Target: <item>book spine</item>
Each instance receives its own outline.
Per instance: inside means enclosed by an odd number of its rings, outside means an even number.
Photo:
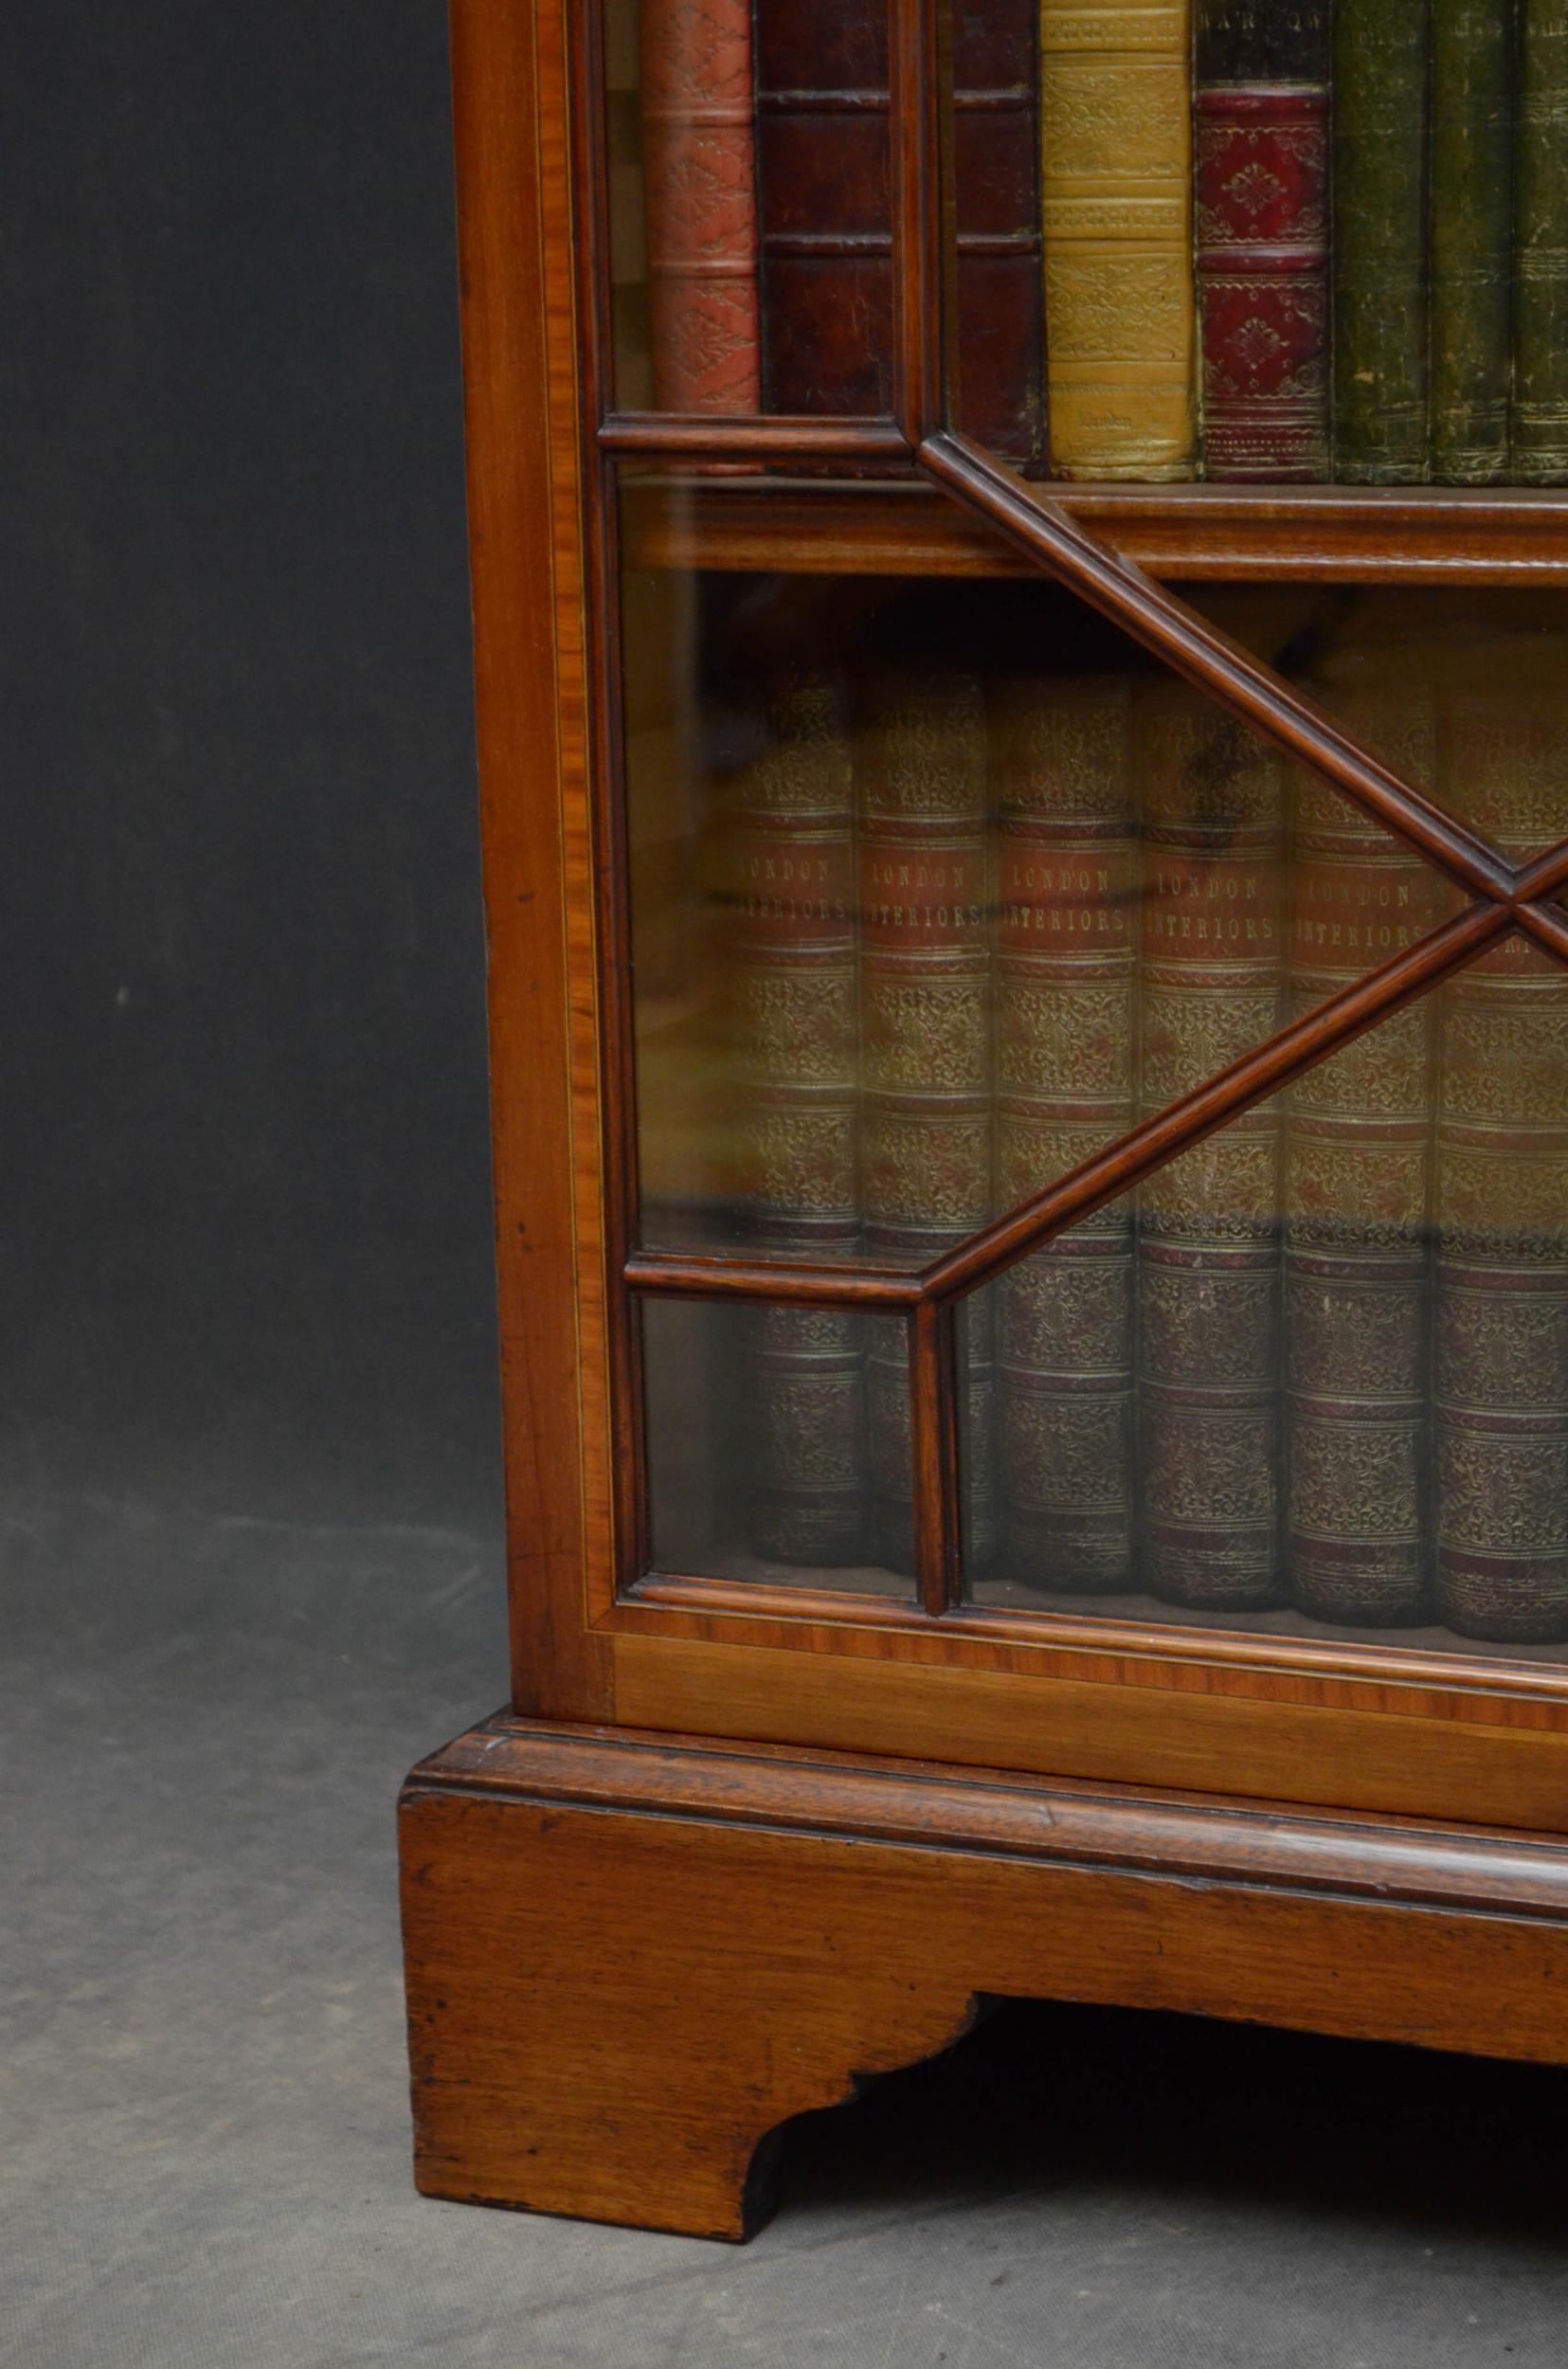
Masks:
[[[755,0],[756,97],[763,298],[764,400],[767,410],[785,413],[879,414],[892,410],[892,281],[888,20],[885,0]]]
[[[1280,1116],[1277,1104],[1263,1103],[1155,1171],[1141,1190],[1138,1264],[1145,1566],[1151,1592],[1184,1606],[1265,1607],[1282,1600],[1279,1477],[1281,1345]],[[1277,1031],[1286,979],[1281,889],[1284,821],[1283,763],[1237,722],[1173,680],[1143,688],[1136,723],[1144,848],[1141,1101],[1157,1112]]]
[[[1438,1133],[1437,1420],[1437,1584],[1440,1614],[1451,1628],[1469,1637],[1514,1642],[1568,1637],[1568,1246],[1563,1202],[1568,1108],[1541,1085],[1563,1076],[1568,1058],[1568,1006],[1561,982],[1516,940],[1475,965],[1445,992],[1441,1026],[1441,1099]]]
[[[750,0],[643,0],[641,14],[642,142],[654,394],[658,407],[681,412],[754,413],[762,401]]]
[[[1193,476],[1196,448],[1190,18],[1186,0],[1116,0],[1116,5],[1087,9],[1077,0],[1040,0],[1040,94],[1049,437],[1052,468],[1062,477],[1173,481]]]
[[[997,1066],[999,1203],[1007,1208],[1115,1139],[1135,1118],[1137,852],[1132,800],[1130,676],[1000,681],[993,698],[993,774],[998,810]],[[1006,1273],[997,1289],[1000,1564],[1009,1578],[1061,1592],[1128,1590],[1134,1586],[1133,1210],[1124,1197]]]
[[[1287,1532],[1294,1601],[1311,1616],[1343,1624],[1412,1625],[1431,1617],[1429,1227],[1433,1031],[1433,1000],[1422,997],[1299,1078],[1289,1097],[1286,1148]],[[1443,884],[1428,866],[1317,777],[1300,774],[1294,795],[1290,986],[1293,1011],[1304,1014],[1412,945],[1441,918]],[[1412,781],[1433,780],[1436,731],[1431,704],[1405,668],[1393,679],[1390,652],[1378,648],[1346,661],[1366,678],[1333,684],[1331,711]]]
[[[1557,0],[1520,0],[1519,83],[1515,211],[1515,382],[1512,430],[1512,474],[1522,483],[1568,482],[1568,15]]]
[[[1336,0],[1333,41],[1334,445],[1336,478],[1351,483],[1417,483],[1430,478],[1427,225],[1427,139],[1430,49],[1429,0]]]
[[[1465,1637],[1509,1642],[1568,1637],[1568,989],[1559,967],[1516,936],[1461,972],[1442,993],[1437,1142],[1436,1477],[1438,1603],[1443,1619]],[[1442,777],[1464,788],[1464,813],[1516,863],[1558,838],[1568,743],[1552,640],[1533,647],[1527,634],[1515,648],[1476,642],[1448,675],[1440,713]]]
[[[739,780],[730,817],[728,925],[733,1073],[745,1113],[741,1177],[751,1239],[770,1257],[854,1257],[858,1246],[858,1046],[853,764],[842,689],[828,676],[804,671],[775,685],[766,706],[766,746]],[[844,1311],[781,1308],[758,1311],[753,1321],[755,1455],[750,1497],[754,1551],[781,1563],[828,1567],[858,1564],[864,1554],[867,1473],[863,1349],[855,1316]]]
[[[862,1188],[868,1254],[922,1265],[985,1222],[992,1211],[991,1006],[992,967],[985,714],[979,680],[964,671],[876,675],[868,683],[857,757],[861,1075],[864,1094]],[[869,1361],[873,1520],[879,1560],[894,1570],[912,1570],[910,1374],[901,1336],[890,1328]],[[988,1304],[982,1300],[964,1310],[961,1383],[965,1460],[965,1557],[972,1570],[987,1561],[994,1540],[993,1434],[995,1390]]]
[[[1327,476],[1328,182],[1327,0],[1281,7],[1276,0],[1201,0],[1197,48],[1197,267],[1202,328],[1204,461],[1209,478],[1229,480],[1313,481]]]
[[[1437,483],[1484,484],[1504,481],[1509,470],[1509,415],[1512,364],[1513,0],[1432,0],[1431,302],[1431,380],[1433,478]]]
[[[1038,469],[1044,459],[1043,319],[1037,124],[1036,0],[993,0],[986,9],[955,9],[952,32],[953,120],[951,178],[955,217],[958,412],[963,430],[1026,470]]]

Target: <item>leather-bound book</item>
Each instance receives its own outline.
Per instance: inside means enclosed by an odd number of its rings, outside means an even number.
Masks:
[[[1299,1078],[1289,1094],[1286,1161],[1286,1247],[1288,1535],[1293,1599],[1304,1611],[1333,1623],[1407,1625],[1431,1618],[1430,1419],[1430,1155],[1434,1005],[1421,997]],[[1318,777],[1298,773],[1293,787],[1290,983],[1293,1010],[1306,1013],[1412,945],[1442,917],[1444,886],[1433,870]],[[1329,653],[1314,686],[1336,716],[1410,781],[1434,780],[1435,726],[1431,691],[1415,652],[1375,637]]]
[[[1508,474],[1511,376],[1514,42],[1514,0],[1432,0],[1431,301],[1431,383],[1433,477],[1437,483],[1482,484],[1504,481]]]
[[[1215,479],[1307,481],[1324,479],[1328,471],[1328,0],[1199,0],[1196,120],[1197,239],[1203,371],[1203,445],[1206,475]]]
[[[1333,311],[1335,475],[1351,483],[1416,483],[1430,478],[1428,211],[1427,190],[1430,0],[1336,0],[1333,37]]]
[[[761,395],[756,186],[750,0],[642,0],[640,16],[643,165],[654,396],[658,407],[681,412],[744,413],[758,410]]]
[[[764,393],[766,409],[787,413],[885,414],[892,407],[892,287],[888,16],[885,0],[755,0],[756,105],[762,252]]]
[[[953,150],[952,184],[956,237],[957,416],[963,430],[1026,471],[1044,463],[1043,307],[1036,94],[1037,0],[988,0],[985,7],[952,10]]]
[[[858,1051],[853,762],[842,686],[828,673],[803,669],[775,681],[766,703],[766,744],[732,787],[727,848],[730,877],[725,942],[730,998],[731,1073],[742,1115],[741,1174],[751,1239],[767,1256],[853,1259],[858,1248]],[[749,1501],[753,1549],[770,1560],[830,1569],[864,1562],[867,1475],[863,1345],[854,1317],[840,1311],[783,1307],[756,1311],[752,1325],[754,1384],[749,1410],[754,1438]]]
[[[998,816],[997,1062],[999,1203],[1009,1207],[1124,1133],[1135,1117],[1137,850],[1132,793],[1130,675],[1112,673],[1000,679],[992,692],[993,779]],[[1000,1567],[1008,1579],[1066,1593],[1134,1587],[1133,1206],[1123,1197],[1007,1272],[998,1288]]]
[[[1181,1605],[1240,1609],[1282,1600],[1279,1500],[1281,1112],[1276,1101],[1256,1106],[1152,1174],[1139,1196],[1140,1383],[1145,1572],[1152,1592]],[[1157,1112],[1276,1032],[1285,986],[1285,930],[1281,890],[1285,791],[1283,762],[1243,726],[1175,680],[1140,686],[1136,733],[1143,842],[1142,1104]]]
[[[1173,481],[1192,477],[1196,454],[1196,348],[1192,243],[1192,103],[1189,0],[1124,0],[1089,9],[1078,0],[1041,0],[1041,117],[1049,442],[1052,469],[1065,478]]]
[[[886,413],[892,402],[892,248],[886,0],[757,0],[757,100],[762,215],[765,376],[767,408],[786,412]],[[952,38],[953,167],[962,425],[998,453],[1024,465],[1038,461],[1043,444],[1040,252],[1035,95],[1036,0],[997,0],[983,9],[956,12]]]
[[[862,1191],[868,1252],[921,1266],[989,1218],[993,1202],[991,906],[985,712],[980,682],[970,673],[935,664],[876,673],[867,681],[856,756],[860,931],[860,1033],[863,1106]],[[874,1522],[878,1560],[896,1571],[912,1569],[910,1378],[901,1335],[891,1329],[869,1359]],[[966,1559],[976,1570],[989,1558],[995,1530],[991,1456],[995,1394],[987,1302],[970,1302],[964,1322]]]
[[[1515,936],[1460,973],[1442,993],[1436,1171],[1437,1260],[1436,1450],[1438,1602],[1442,1618],[1463,1636],[1505,1642],[1568,1637],[1568,986],[1560,967]],[[1516,861],[1559,836],[1563,779],[1568,776],[1568,711],[1553,636],[1537,644],[1526,630],[1513,645],[1484,636],[1447,668],[1440,714],[1441,764],[1469,818]]]
[[[1512,475],[1523,483],[1568,482],[1568,15],[1557,0],[1520,0],[1518,131],[1515,173],[1515,375],[1512,435]]]

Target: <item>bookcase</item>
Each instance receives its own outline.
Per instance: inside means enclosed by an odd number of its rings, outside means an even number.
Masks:
[[[739,2237],[766,2212],[769,2143],[784,2121],[950,2042],[987,1998],[1029,1995],[1180,2010],[1546,2062],[1568,2049],[1568,497],[1540,456],[1463,483],[1363,468],[1409,388],[1339,403],[1339,258],[1358,291],[1370,244],[1332,85],[1285,74],[1241,97],[1212,67],[1222,8],[928,0],[453,0],[513,1645],[509,1707],[413,1770],[400,1817],[418,2180],[431,2195]],[[1316,286],[1321,339],[1239,407],[1206,339],[1205,126],[1294,142],[1300,204],[1258,246],[1262,312]],[[1064,414],[1103,456],[1101,474],[1062,466]],[[1092,339],[1073,257],[1097,225]]]

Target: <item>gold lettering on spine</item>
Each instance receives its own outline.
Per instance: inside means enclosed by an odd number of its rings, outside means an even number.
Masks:
[[[1139,1244],[1140,1386],[1147,1585],[1178,1603],[1241,1609],[1279,1602],[1280,1115],[1276,1103],[1252,1109],[1150,1176],[1142,1191]],[[1285,938],[1281,908],[1284,785],[1282,761],[1259,739],[1179,682],[1162,680],[1141,689],[1136,734],[1144,860],[1142,1107],[1153,1113],[1273,1034],[1281,1017]]]
[[[867,1247],[922,1264],[985,1222],[993,1207],[991,908],[985,709],[980,682],[965,671],[939,666],[922,674],[897,669],[868,678],[856,753],[856,805],[860,895],[860,1058],[864,1099],[862,1175]],[[888,1326],[869,1360],[873,1509],[877,1559],[895,1571],[911,1571],[913,1548],[909,1374],[902,1328]],[[964,1403],[964,1532],[966,1564],[978,1571],[990,1555],[994,1527],[993,1438],[995,1384],[988,1311],[973,1304],[961,1314],[961,1387]]]
[[[1449,1626],[1473,1638],[1523,1641],[1568,1637],[1568,983],[1560,967],[1515,937],[1454,977],[1442,993],[1435,1192],[1437,1217],[1435,1453],[1438,1606]],[[1560,803],[1568,768],[1568,714],[1557,640],[1521,606],[1506,631],[1467,641],[1439,681],[1440,770],[1465,797],[1465,813],[1512,862],[1523,861],[1561,830]]]
[[[1002,679],[993,688],[993,750],[999,841],[998,1053],[999,1200],[1009,1204],[1069,1170],[1126,1129],[1134,1113],[1136,880],[1129,735],[1132,688],[1126,673]],[[1056,1591],[1111,1591],[1133,1586],[1132,1209],[1121,1201],[1012,1269],[997,1287],[1003,1572],[1009,1581]]]
[[[732,1117],[741,1203],[750,1236],[768,1256],[853,1257],[858,1245],[858,1102],[853,781],[844,688],[830,673],[803,670],[770,686],[762,752],[732,785],[721,918],[729,968]],[[864,1560],[867,1468],[863,1333],[854,1315],[777,1307],[748,1312],[748,1410],[753,1448],[748,1501],[752,1547],[765,1561],[818,1571],[858,1565]]]
[[[1091,10],[1041,0],[1041,118],[1050,444],[1053,469],[1060,476],[1170,481],[1191,477],[1195,452],[1196,311],[1192,254],[1192,150],[1189,6],[1135,5]]]
[[[1304,1611],[1339,1624],[1407,1625],[1430,1618],[1429,1422],[1427,1406],[1430,1123],[1434,1003],[1425,997],[1387,1019],[1298,1080],[1289,1095],[1286,1157],[1288,1531],[1294,1599]],[[1291,1009],[1305,1013],[1414,943],[1442,917],[1443,883],[1409,848],[1325,783],[1302,773],[1292,783]],[[1411,781],[1434,780],[1435,733],[1427,654],[1398,638],[1399,618],[1372,608],[1348,642],[1320,659],[1317,681],[1328,709]]]

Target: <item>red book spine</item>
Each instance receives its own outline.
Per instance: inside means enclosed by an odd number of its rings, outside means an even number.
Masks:
[[[868,414],[888,412],[892,404],[892,229],[886,0],[757,0],[757,86],[766,405],[778,412]],[[994,0],[985,10],[955,11],[952,191],[957,259],[957,331],[961,418],[967,431],[1013,461],[1037,463],[1043,451],[1041,242],[1036,128],[1037,0]]]
[[[766,409],[785,413],[879,414],[892,409],[892,271],[888,19],[885,0],[756,0],[756,76]]]
[[[1312,481],[1327,478],[1328,93],[1320,82],[1243,88],[1230,83],[1199,88],[1197,99],[1198,273],[1202,331],[1205,455],[1209,478],[1232,480]]]
[[[1027,469],[1044,462],[1043,344],[1043,280],[1037,111],[1038,0],[991,0],[988,8],[953,10],[953,192],[957,257],[956,290],[959,422],[965,432]]]
[[[752,40],[749,0],[642,0],[641,24],[643,153],[655,402],[665,410],[729,414],[755,412],[761,400],[755,139],[752,110]]]

